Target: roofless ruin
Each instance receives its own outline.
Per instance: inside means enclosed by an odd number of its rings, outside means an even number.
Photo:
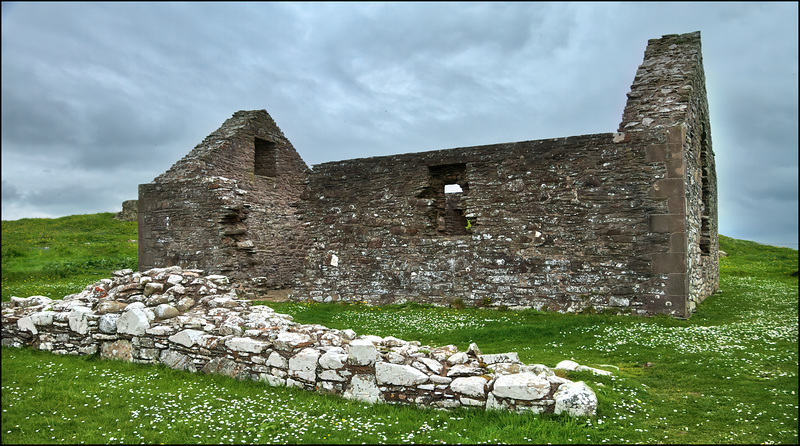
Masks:
[[[717,187],[699,32],[651,39],[636,75],[617,132],[470,147],[324,163],[309,169],[290,142],[265,110],[239,111],[155,181],[139,186],[139,270],[176,265],[230,276],[252,290],[293,289],[292,300],[361,301],[378,304],[412,301],[445,305],[461,298],[465,303],[531,307],[542,310],[573,312],[610,309],[634,314],[688,317],[703,299],[718,289]]]

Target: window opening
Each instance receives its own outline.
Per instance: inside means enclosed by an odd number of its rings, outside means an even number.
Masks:
[[[275,143],[259,138],[254,138],[254,171],[255,175],[270,177],[275,177],[277,173],[277,148]]]
[[[456,184],[446,184],[444,187],[444,191],[446,194],[455,193],[462,193],[463,191],[460,185]]]
[[[701,137],[701,148],[700,152],[701,168],[701,222],[699,243],[701,256],[709,256],[711,245],[710,222],[711,217],[710,200],[710,188],[708,158],[708,141],[704,125]]]
[[[466,163],[429,166],[429,184],[420,195],[421,198],[433,199],[429,216],[431,220],[431,225],[437,235],[466,235],[471,232],[470,228],[474,223],[465,218],[465,205],[464,200],[468,193],[468,184],[466,180]]]

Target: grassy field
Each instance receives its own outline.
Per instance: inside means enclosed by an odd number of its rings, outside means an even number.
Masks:
[[[438,308],[412,304],[380,307],[338,304],[268,303],[279,312],[292,314],[298,322],[353,329],[360,334],[390,335],[431,345],[456,344],[462,351],[473,341],[486,353],[517,351],[524,362],[551,365],[565,359],[615,372],[610,378],[570,372],[570,379],[587,381],[599,397],[597,417],[576,419],[463,409],[447,412],[388,405],[370,406],[327,396],[220,377],[98,359],[59,356],[27,349],[2,348],[2,442],[11,443],[438,443],[798,443],[798,280],[789,275],[798,269],[798,251],[721,237],[721,248],[730,254],[721,260],[721,292],[707,299],[689,320],[627,317],[597,314],[570,315],[471,308]],[[135,248],[124,244],[135,237],[135,226],[110,219],[111,214],[70,217],[74,230],[67,230],[58,220],[27,220],[36,230],[3,224],[3,300],[12,295],[42,294],[60,298],[48,284],[65,282],[63,294],[76,292],[95,280],[107,277],[110,270],[63,269],[59,276],[49,275],[48,265],[80,264],[88,266],[97,259],[87,245],[126,266],[135,265]],[[43,246],[70,254],[40,253]],[[60,235],[49,235],[48,224],[59,230]],[[6,280],[8,252],[8,267],[16,276]]]
[[[112,213],[69,216],[55,219],[34,218],[2,222],[2,301],[8,301],[12,295],[22,297],[41,295],[61,299],[64,295],[80,292],[85,286],[103,278],[109,278],[111,271],[127,268],[137,270],[137,222],[114,221]]]

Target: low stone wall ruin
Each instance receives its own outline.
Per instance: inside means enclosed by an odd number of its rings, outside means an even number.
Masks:
[[[140,363],[162,363],[174,369],[224,374],[239,379],[262,380],[274,386],[290,386],[372,403],[387,402],[447,409],[465,406],[522,412],[568,414],[574,416],[593,416],[598,402],[595,393],[582,382],[574,382],[556,375],[553,370],[541,364],[527,365],[521,363],[516,353],[483,354],[474,343],[463,353],[453,345],[434,348],[392,337],[358,336],[351,330],[337,330],[314,324],[300,324],[266,306],[251,306],[248,301],[238,299],[224,275],[203,276],[202,271],[169,267],[151,269],[142,273],[123,270],[59,301],[39,296],[16,298],[2,304],[2,345],[16,347],[29,346],[59,354],[89,355],[99,353],[101,357]],[[578,364],[564,360],[558,367],[574,370]],[[582,367],[597,373],[608,372]]]

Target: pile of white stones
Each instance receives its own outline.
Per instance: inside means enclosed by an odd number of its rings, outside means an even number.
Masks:
[[[240,379],[263,380],[274,386],[292,386],[372,403],[382,402],[403,403],[444,409],[465,406],[538,413],[566,413],[573,416],[591,416],[596,413],[597,395],[583,382],[574,382],[556,375],[553,370],[541,364],[524,365],[516,353],[484,354],[472,343],[465,353],[450,345],[435,348],[391,337],[359,336],[352,330],[337,330],[314,324],[297,324],[288,316],[238,298],[225,276],[213,275],[204,276],[202,271],[170,267],[153,269],[140,273],[125,269],[59,301],[45,297],[13,298],[2,309],[2,345],[18,347],[26,345],[60,354],[88,355],[98,353],[103,357],[141,363],[162,363],[176,369],[223,374]],[[564,361],[555,368],[610,373]]]

